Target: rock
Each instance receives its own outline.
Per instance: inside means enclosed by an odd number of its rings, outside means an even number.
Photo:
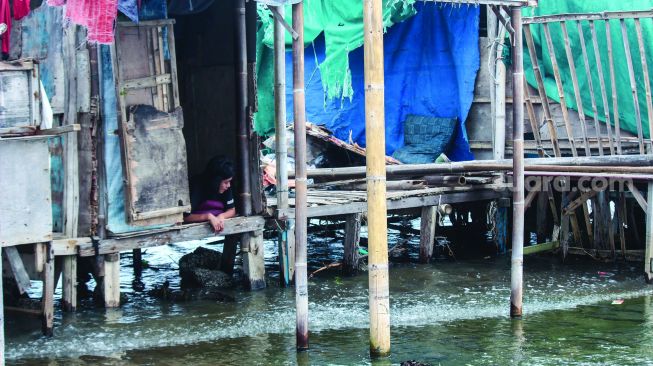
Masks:
[[[400,366],[430,366],[430,364],[423,363],[413,360],[407,360],[409,361],[404,361],[400,363]]]
[[[179,269],[183,287],[221,288],[226,288],[231,287],[233,283],[230,275],[218,270],[220,264],[221,256],[220,252],[208,249],[199,246],[196,250],[182,257],[179,262]]]

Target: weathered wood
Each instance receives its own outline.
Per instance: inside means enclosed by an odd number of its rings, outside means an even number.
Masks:
[[[618,105],[618,96],[614,64],[613,50],[611,29],[609,20],[605,20],[606,37],[607,51],[608,55],[611,86],[613,113],[614,119],[615,137],[617,150],[617,154],[622,154],[621,134],[620,125],[620,119]]]
[[[0,139],[0,188],[0,228],[0,246],[8,246],[49,241],[52,237],[52,219],[50,165],[50,159],[47,139],[39,137],[33,138]]]
[[[40,129],[34,132],[36,135],[49,136],[63,135],[64,134],[73,133],[73,134],[81,130],[81,124],[70,124],[68,125],[54,127],[47,129]]]
[[[40,273],[43,272],[47,258],[46,248],[47,250],[47,248],[45,243],[38,243],[34,244],[34,250],[35,254],[34,257],[35,268],[36,272]]]
[[[119,87],[122,90],[139,89],[156,87],[162,85],[171,84],[171,74],[167,73],[163,74],[134,79],[128,80],[123,81]]]
[[[38,66],[32,62],[28,61],[23,62],[17,61],[9,63],[0,62],[0,84],[4,85],[0,93],[0,99],[5,106],[11,106],[11,108],[2,108],[0,111],[0,128],[4,129],[33,126],[39,126],[41,123],[40,90]]]
[[[625,20],[621,18],[620,22],[621,26],[622,39],[625,51],[626,58],[632,94],[634,110],[635,112],[637,132],[640,150],[640,154],[645,154],[645,148],[643,140],[642,121],[638,97],[636,76],[634,70],[628,35]]]
[[[576,23],[578,31],[586,75],[591,103],[594,122],[595,123],[596,135],[598,141],[599,147],[599,155],[603,155],[604,151],[602,146],[601,131],[598,116],[598,110],[595,97],[591,69],[589,62],[584,34],[582,26],[579,20]]]
[[[525,77],[524,79],[524,94],[525,104],[528,114],[532,132],[535,140],[537,152],[540,157],[543,157],[545,153],[540,134],[539,127],[532,100],[530,94],[529,87]]]
[[[553,70],[560,101],[560,105],[569,143],[571,147],[572,156],[578,156],[574,136],[567,106],[563,83],[560,74],[557,58],[550,33],[549,26],[545,23],[543,27],[546,42]],[[529,28],[527,25],[525,29]]]
[[[617,224],[618,224],[619,237],[620,245],[622,256],[625,257],[626,249],[625,228],[627,224],[626,205],[626,200],[624,192],[620,191],[618,194],[618,199],[617,208],[616,212],[618,216]]]
[[[65,136],[64,145],[64,176],[65,180],[64,193],[64,203],[63,207],[64,213],[64,220],[63,233],[67,236],[72,238],[77,237],[78,232],[79,208],[79,172],[78,149],[78,140],[77,133],[70,133]]]
[[[212,237],[217,235],[226,236],[248,232],[262,230],[264,226],[264,219],[259,216],[253,216],[249,217],[237,217],[225,220],[225,227],[223,231],[216,235],[209,223],[205,223],[189,224],[157,230],[152,233],[139,233],[132,236],[120,238],[100,239],[98,246],[98,253],[96,253],[93,244],[88,240],[81,240],[76,243],[80,256],[92,256],[98,254],[103,254],[114,253],[141,248],[145,248],[190,240]],[[68,242],[66,239],[61,242]]]
[[[544,194],[540,194],[538,197],[536,211],[536,221],[537,225],[536,228],[537,243],[543,243],[547,241],[547,235],[548,223],[547,219],[548,203],[548,197]]]
[[[647,283],[653,283],[653,203],[645,210],[646,214],[646,231],[645,256],[644,260],[645,264],[645,275]],[[647,197],[649,202],[653,202],[653,182],[648,182],[648,190]]]
[[[635,18],[634,20],[639,49],[640,57],[641,58],[643,82],[645,86],[647,113],[649,125],[649,137],[653,143],[653,102],[651,88],[651,82],[650,82],[648,66],[646,55],[646,50],[644,42],[642,33],[642,29],[640,19]]]
[[[594,20],[624,19],[631,18],[648,18],[653,17],[653,11],[649,10],[645,10],[643,11],[608,11],[592,13],[572,14],[574,13],[564,14],[560,14],[541,16],[523,18],[524,24],[545,23],[571,21]]]
[[[359,260],[360,256],[358,252],[358,247],[360,239],[360,234],[362,215],[358,213],[356,214],[347,215],[345,219],[345,225],[344,252],[342,269],[347,274],[354,274],[358,272]]]
[[[615,150],[611,122],[609,107],[606,88],[602,63],[594,21],[590,21],[589,23],[594,51],[600,87],[604,116],[608,134],[609,146],[611,155],[615,155]]]
[[[42,311],[42,331],[45,336],[53,336],[54,302],[55,278],[55,257],[50,243],[46,243],[46,259],[43,272],[43,290],[41,303]]]
[[[10,265],[11,271],[13,272],[14,278],[18,287],[20,294],[24,294],[31,286],[30,279],[23,262],[16,247],[7,247],[4,249],[4,253]]]
[[[62,302],[64,311],[72,312],[76,311],[77,303],[77,255],[72,255],[70,256],[65,256],[63,260],[63,271]]]
[[[544,85],[543,79],[538,60],[533,38],[529,27],[524,27],[524,31],[534,74],[536,79],[539,95],[542,101],[543,110],[555,156],[560,157],[561,153],[558,141],[557,132],[556,128],[554,124],[550,108],[549,102]],[[523,89],[521,79],[518,86]]]
[[[579,87],[578,78],[575,65],[574,57],[571,48],[570,39],[566,25],[563,21],[560,25],[562,30],[566,54],[573,86],[581,128],[584,147],[585,147],[585,156],[591,156],[588,140],[587,129],[584,110],[582,100],[581,92]]]
[[[563,207],[563,215],[568,215],[572,214],[575,210],[581,206],[589,199],[595,196],[598,192],[593,190],[589,190],[591,191],[582,192],[580,196]]]
[[[241,235],[227,235],[224,242],[220,265],[220,270],[228,274],[233,274],[234,270],[235,259],[237,252],[238,246],[240,239]]]
[[[183,121],[183,116],[180,108],[171,114],[155,110],[150,106],[137,106],[131,108],[129,121],[122,125],[122,141],[126,153],[125,160],[126,175],[127,209],[129,218],[133,223],[159,217],[170,217],[170,223],[181,222],[181,214],[190,210],[190,200],[188,190],[188,175],[187,171],[185,141],[182,133]],[[167,177],[163,181],[160,177]]]
[[[419,259],[421,263],[428,263],[433,256],[434,240],[437,223],[437,206],[430,206],[428,207],[423,207],[422,209],[420,225],[420,244]]]
[[[104,304],[106,308],[120,307],[120,253],[112,253],[104,256],[104,266],[105,268],[103,284],[104,296]]]
[[[262,231],[256,231],[258,232],[245,233],[241,234],[241,246],[243,249],[243,270],[246,282],[245,285],[251,290],[259,290],[266,287],[265,274],[264,251],[264,244]]]
[[[551,241],[553,242],[549,242],[538,244],[532,245],[525,247],[524,248],[524,255],[529,255],[548,251],[552,251],[560,247],[560,242],[558,241]]]
[[[648,212],[648,208],[647,200],[645,199],[640,191],[631,181],[627,181],[626,184],[627,187],[637,202],[643,210],[644,212]]]

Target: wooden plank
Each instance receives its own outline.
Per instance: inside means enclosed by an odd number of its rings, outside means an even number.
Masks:
[[[78,113],[89,113],[91,110],[91,86],[90,63],[89,50],[85,47],[76,50],[76,67],[77,65],[76,73],[77,83],[76,87],[77,101],[76,109]]]
[[[541,99],[545,118],[549,131],[551,143],[552,143],[554,154],[557,158],[561,156],[560,148],[558,142],[557,132],[552,117],[549,102],[544,85],[542,74],[537,57],[537,53],[535,47],[530,27],[524,27],[524,33],[530,56],[534,75],[537,83],[539,95]]]
[[[170,57],[170,69],[172,86],[173,100],[173,108],[177,108],[180,107],[180,102],[178,80],[177,70],[175,38],[174,35],[174,27],[172,22],[167,28],[168,32],[168,45]]]
[[[653,143],[653,102],[651,88],[651,82],[650,82],[648,66],[646,55],[646,50],[643,39],[642,33],[642,29],[640,19],[634,19],[637,37],[642,67],[643,82],[645,86],[647,113],[649,125],[649,137]]]
[[[422,207],[420,226],[420,244],[419,259],[421,263],[428,263],[433,256],[434,240],[437,223],[437,207],[435,206]]]
[[[620,19],[622,38],[625,51],[630,83],[633,100],[633,104],[635,112],[637,132],[640,150],[640,154],[645,154],[645,149],[643,139],[642,122],[637,89],[637,83],[633,65],[632,57],[630,47],[626,25],[624,20]]]
[[[34,62],[31,60],[17,60],[15,61],[6,61],[0,62],[0,72],[9,71],[30,71],[34,69]]]
[[[37,130],[35,135],[44,136],[55,136],[62,135],[70,133],[75,133],[81,130],[81,124],[70,124],[68,125],[60,126],[47,129]]]
[[[611,28],[609,20],[605,20],[607,52],[608,52],[609,67],[611,84],[612,101],[614,121],[615,135],[617,154],[622,154],[622,147],[620,123],[620,119],[618,105],[618,96],[615,73],[613,52]]]
[[[126,91],[126,90],[137,89],[149,88],[156,87],[162,85],[171,83],[171,75],[168,73],[146,77],[135,79],[126,80],[121,83],[120,89]]]
[[[358,247],[360,239],[360,232],[361,228],[362,214],[358,213],[355,214],[347,215],[345,225],[344,252],[342,269],[347,274],[354,274],[358,272],[358,269],[360,256],[358,252]]]
[[[587,80],[592,109],[592,111],[596,132],[596,136],[598,141],[599,147],[599,154],[601,157],[604,153],[601,136],[601,131],[598,116],[598,110],[595,96],[594,91],[592,74],[588,56],[584,34],[582,26],[579,20],[576,23],[578,31],[581,47],[584,64],[585,71]]]
[[[633,181],[626,181],[626,185],[633,196],[642,209],[646,212],[648,212],[648,206],[647,201],[643,196],[641,192],[632,182]]]
[[[42,311],[42,331],[45,336],[51,337],[53,333],[54,303],[55,277],[55,257],[52,251],[52,247],[50,243],[45,244],[46,253],[45,264],[43,272],[43,291],[41,303]]]
[[[153,39],[153,42],[156,42],[157,47],[156,54],[159,58],[158,65],[159,63],[159,69],[157,74],[165,73],[165,62],[164,51],[163,34],[162,36],[163,31],[161,27],[158,27],[153,30],[157,39]],[[163,110],[168,112],[172,111],[175,107],[171,109],[168,94],[168,85],[163,85],[161,89],[162,89],[163,106]]]
[[[4,108],[0,109],[0,128],[13,128],[31,126],[39,126],[41,121],[38,82],[35,78],[37,73],[36,69],[11,69],[7,70],[0,70],[0,82],[3,86],[0,92],[0,98],[3,106],[11,106],[11,108]]]
[[[146,248],[178,242],[201,239],[216,236],[211,226],[207,223],[199,223],[195,224],[183,225],[164,229],[165,231],[152,234],[147,234],[124,238],[100,239],[98,246],[99,254],[105,254],[131,250],[138,248]],[[225,220],[225,228],[218,236],[226,236],[248,232],[262,230],[265,222],[262,216],[253,216],[249,217],[237,217]],[[79,256],[91,256],[96,255],[94,247],[90,240],[86,241],[80,241],[75,244],[77,244]]]
[[[252,291],[266,288],[264,257],[264,248],[263,235],[262,231],[255,231],[241,234],[241,246],[243,253],[243,271],[246,279],[244,284]]]
[[[615,154],[615,150],[611,122],[609,107],[606,88],[604,77],[603,66],[600,53],[596,31],[596,29],[594,21],[590,21],[589,23],[594,51],[600,87],[604,115],[608,136],[608,142],[611,156]]]
[[[486,189],[474,190],[467,189],[459,192],[444,192],[427,196],[409,197],[397,200],[389,200],[387,203],[388,210],[395,210],[427,206],[434,206],[440,204],[465,202],[481,200],[488,200],[508,196],[508,192],[491,190]],[[317,217],[332,216],[367,212],[367,202],[355,202],[347,204],[308,207],[307,212],[307,217]],[[294,209],[291,208],[286,210],[279,210],[278,215],[282,218],[294,218]]]
[[[4,248],[4,253],[9,263],[15,279],[20,294],[24,294],[31,286],[30,278],[26,270],[23,262],[16,248],[12,246]]]
[[[63,272],[62,299],[63,311],[74,312],[77,306],[77,256],[75,255],[64,256],[63,263]]]
[[[138,221],[159,217],[169,217],[168,223],[173,223],[181,221],[181,212],[187,211],[190,203],[185,142],[182,130],[183,124],[183,115],[180,107],[172,113],[158,111],[152,107],[140,105],[131,108],[129,121],[125,124],[121,141],[126,152],[124,164],[126,172],[127,213],[131,222],[135,224],[142,224]],[[163,181],[160,177],[167,177]]]
[[[79,176],[78,145],[77,133],[71,133],[65,136],[64,149],[64,177],[65,181],[64,192],[64,224],[63,231],[65,235],[72,238],[77,236],[79,213]]]
[[[556,22],[590,20],[626,19],[633,18],[648,18],[653,17],[653,10],[645,10],[643,11],[608,11],[593,13],[578,13],[560,14],[532,17],[523,17],[523,23],[526,24],[547,23]]]
[[[591,156],[588,140],[587,129],[584,110],[582,102],[582,97],[578,81],[574,58],[572,53],[568,31],[565,22],[560,23],[563,35],[565,50],[572,80],[577,107],[581,128],[583,141],[585,149],[585,156]]]
[[[4,139],[0,140],[0,171],[0,213],[0,246],[9,246],[47,241],[52,239],[52,218],[50,168],[50,159],[47,139],[37,138],[35,139]]]
[[[548,24],[543,24],[543,28],[546,42],[547,45],[557,87],[560,101],[560,105],[567,134],[567,136],[573,156],[578,156],[577,149],[575,143],[574,136],[567,106],[563,83],[560,73],[556,55],[549,29]]]
[[[580,196],[574,200],[568,203],[567,206],[563,207],[563,215],[569,215],[582,205],[589,199],[595,196],[599,191],[590,190],[588,191],[582,192]]]
[[[104,302],[105,308],[114,308],[120,306],[120,253],[112,253],[104,256],[104,263],[105,269],[103,285],[104,292]]]
[[[549,242],[538,244],[532,245],[524,247],[523,252],[524,255],[528,255],[545,252],[548,251],[552,251],[560,247],[560,242],[558,241],[551,241],[553,242]]]

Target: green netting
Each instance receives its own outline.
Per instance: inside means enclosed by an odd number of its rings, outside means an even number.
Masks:
[[[637,122],[635,108],[619,19],[610,21],[619,116],[620,127],[637,135]],[[582,20],[582,30],[587,50],[588,63],[591,74],[592,88],[596,102],[599,120],[605,122],[604,104],[602,99],[599,78],[603,78],[607,91],[610,121],[613,126],[615,122],[611,96],[612,85],[610,77],[605,21],[595,21],[600,59],[603,69],[603,75],[599,74],[589,23]],[[575,0],[541,0],[538,8],[524,10],[524,16],[533,16],[570,13],[585,13],[626,10],[648,10],[653,8],[653,0],[597,0],[587,1]],[[646,104],[645,83],[652,83],[644,78],[638,42],[633,19],[625,21],[636,80],[644,137],[649,138],[649,123]],[[576,22],[567,21],[566,25],[569,33],[573,57],[577,72],[577,76],[582,97],[582,106],[589,119],[594,116],[591,97],[589,80],[586,74],[584,57],[582,53],[579,33]],[[553,23],[549,26],[555,53],[563,82],[565,98],[568,106],[574,109],[578,109],[575,97],[569,65],[567,58],[560,23]],[[556,101],[560,100],[555,81],[549,52],[541,25],[531,25],[539,63],[543,76],[547,96]],[[649,19],[641,19],[643,39],[650,78],[653,74],[653,22]],[[524,64],[527,80],[530,85],[537,87],[528,50],[525,43]]]
[[[363,45],[363,0],[305,0],[304,5],[304,40],[306,45],[312,43],[320,34],[324,33],[326,57],[319,67],[327,98],[351,98],[353,94],[348,58],[349,52]],[[269,10],[260,4],[258,11],[260,24],[257,40],[258,106],[258,111],[255,116],[255,129],[257,133],[266,136],[274,132],[273,67],[273,28],[274,20]],[[384,27],[387,28],[415,14],[413,5],[416,0],[383,0],[383,15]],[[291,24],[291,7],[285,6],[286,21]],[[286,31],[286,45],[289,46],[293,43],[290,34]]]

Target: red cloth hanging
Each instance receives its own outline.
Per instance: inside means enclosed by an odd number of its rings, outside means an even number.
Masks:
[[[30,0],[14,0],[13,3],[13,10],[14,18],[15,20],[19,20],[26,16],[30,13]]]
[[[2,45],[2,53],[9,53],[9,49],[10,47],[9,43],[11,30],[11,14],[9,0],[0,0],[0,23],[5,23],[7,27],[6,32],[0,37]]]

